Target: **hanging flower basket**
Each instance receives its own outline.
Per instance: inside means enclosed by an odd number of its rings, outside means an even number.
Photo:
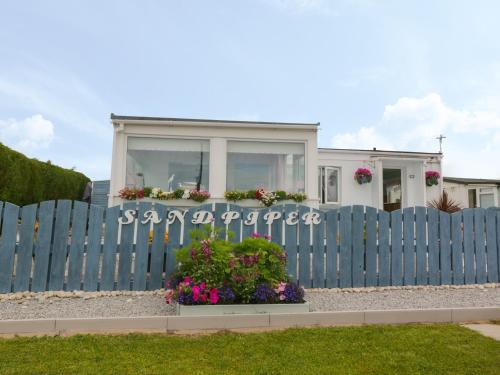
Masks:
[[[436,171],[427,171],[425,174],[426,181],[426,185],[430,187],[431,186],[438,185],[440,176],[440,173]]]
[[[355,173],[354,178],[360,185],[367,183],[370,183],[372,180],[372,174],[370,170],[366,168],[358,168]]]

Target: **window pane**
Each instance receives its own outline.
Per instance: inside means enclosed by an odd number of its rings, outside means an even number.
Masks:
[[[258,142],[236,141],[228,141],[227,150],[227,190],[248,190],[258,188],[263,188],[267,190],[284,190],[288,192],[304,192],[305,184],[305,167],[304,144],[298,143]]]
[[[468,192],[468,194],[469,208],[473,208],[477,207],[476,194],[476,189],[469,189]]]
[[[326,200],[330,203],[334,203],[338,202],[338,170],[336,169],[327,168],[326,171],[327,198]]]
[[[485,208],[491,207],[494,206],[494,194],[490,193],[492,194],[480,194],[480,207]]]
[[[126,184],[130,187],[142,187],[146,186],[159,187],[163,190],[170,191],[177,189],[189,189],[198,188],[208,190],[209,174],[209,140],[172,139],[129,137],[128,142],[126,169]]]

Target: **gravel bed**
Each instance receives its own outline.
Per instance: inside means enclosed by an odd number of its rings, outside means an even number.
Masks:
[[[342,311],[365,310],[406,309],[469,307],[500,307],[500,287],[452,289],[444,287],[437,287],[429,289],[405,289],[375,290],[371,289],[351,291],[333,290],[310,291],[306,292],[306,299],[311,303],[312,311]],[[0,300],[0,320],[15,319],[70,318],[107,317],[144,316],[156,316],[175,315],[175,305],[166,305],[163,296],[158,295],[151,295],[103,296],[95,298],[88,298],[84,296],[75,298],[46,297],[42,295],[15,300]]]

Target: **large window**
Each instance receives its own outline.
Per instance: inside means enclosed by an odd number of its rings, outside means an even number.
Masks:
[[[319,167],[318,176],[319,178],[318,183],[320,204],[340,204],[339,193],[339,168],[331,167]]]
[[[494,192],[493,188],[480,188],[479,191],[479,195],[480,207],[485,208],[491,207],[495,206],[495,199]]]
[[[197,188],[208,190],[209,178],[209,140],[179,139],[129,137],[127,148],[126,173],[126,185],[130,187],[142,187],[146,186],[159,187],[163,190],[170,191],[177,189],[190,189]]]
[[[263,188],[267,190],[284,190],[288,192],[305,192],[305,168],[304,143],[298,143],[261,142],[239,141],[228,141],[227,146],[227,190],[248,190],[258,188]]]

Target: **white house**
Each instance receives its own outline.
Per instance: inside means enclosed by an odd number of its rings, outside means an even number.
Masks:
[[[290,193],[305,193],[308,199],[303,203],[313,207],[335,207],[343,205],[362,204],[388,210],[415,205],[425,205],[428,200],[438,197],[441,191],[442,183],[440,178],[437,186],[426,187],[425,172],[433,170],[441,173],[441,154],[368,150],[317,149],[317,135],[319,123],[291,123],[212,120],[124,116],[111,114],[111,120],[114,130],[111,181],[108,205],[115,205],[122,202],[118,192],[125,187],[158,187],[165,191],[180,189],[208,190],[211,196],[208,202],[225,202],[225,191],[245,191],[260,188],[271,191],[281,190]],[[361,185],[353,179],[357,168],[368,168],[373,175],[372,182]],[[189,206],[197,203],[180,199],[170,203],[178,206]],[[241,205],[258,206],[257,201],[240,201]]]
[[[474,208],[479,207],[486,208],[494,206],[499,207],[500,180],[490,179],[459,178],[455,177],[444,177],[444,182],[443,186],[449,197],[458,203],[463,208]]]

